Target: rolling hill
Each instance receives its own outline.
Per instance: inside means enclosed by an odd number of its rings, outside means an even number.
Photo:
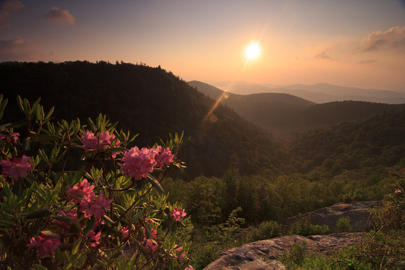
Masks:
[[[236,82],[217,82],[212,84],[221,89],[233,93],[247,95],[255,93],[284,93],[289,94],[317,103],[325,103],[329,102],[350,100],[392,104],[401,104],[405,103],[405,93],[385,90],[371,89],[365,89],[353,87],[344,87],[323,83],[311,85],[298,84],[292,85],[279,86],[271,84],[263,84],[263,85],[238,81]]]
[[[248,120],[257,124],[279,135],[286,136],[319,127],[331,125],[336,123],[364,119],[380,113],[400,110],[405,108],[405,104],[388,104],[358,101],[348,101],[330,102],[321,104],[317,104],[289,94],[277,93],[262,93],[246,95],[240,95],[226,92],[225,95],[222,90],[211,85],[195,81],[189,82],[189,84],[195,87],[200,91],[217,100],[222,96],[221,102],[233,109],[239,114]]]

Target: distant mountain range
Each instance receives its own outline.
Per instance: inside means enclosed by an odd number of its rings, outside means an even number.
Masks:
[[[380,113],[392,111],[397,111],[405,108],[405,104],[392,104],[358,101],[337,101],[319,104],[313,102],[291,94],[262,92],[244,95],[227,92],[208,84],[192,80],[189,84],[208,96],[233,109],[239,114],[248,120],[261,126],[276,134],[284,136],[289,136],[298,132],[342,122],[364,119]],[[263,86],[244,83],[237,83],[231,86],[234,91],[247,93],[254,90],[259,91],[267,88]],[[339,88],[332,86],[328,88],[330,92]],[[343,88],[342,92],[349,91],[349,88]]]
[[[401,104],[405,103],[405,93],[384,90],[372,89],[364,89],[353,87],[344,87],[323,83],[311,85],[297,84],[293,85],[281,86],[270,84],[261,85],[238,81],[236,82],[224,82],[214,83],[213,85],[221,89],[232,93],[246,95],[256,93],[281,93],[290,94],[317,103],[324,103],[336,101],[343,101],[347,100],[373,102],[392,104]]]

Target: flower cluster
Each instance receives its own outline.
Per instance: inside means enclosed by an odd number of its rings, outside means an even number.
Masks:
[[[29,163],[31,157],[28,157],[24,155],[23,154],[22,158],[14,158],[10,160],[4,160],[0,161],[0,165],[2,166],[2,174],[5,178],[10,176],[10,177],[14,179],[18,179],[19,176],[23,177],[27,177],[27,172],[33,169],[34,165]]]
[[[115,145],[111,145],[115,138],[115,134],[109,135],[109,131],[101,132],[97,138],[93,132],[86,130],[81,138],[81,142],[83,143],[83,149],[84,149],[86,153],[90,151],[94,151],[97,153],[110,147],[115,147],[119,145],[120,141],[117,139]],[[113,158],[116,157],[114,153]]]
[[[157,236],[157,231],[155,229],[151,228],[152,237],[151,239],[143,238],[142,244],[145,245],[146,250],[150,253],[154,252],[156,251],[158,246],[155,240]],[[146,232],[144,229],[144,233],[146,236]]]
[[[95,195],[93,191],[94,186],[89,184],[86,179],[83,179],[81,183],[69,189],[67,192],[69,194],[68,199],[70,201],[74,204],[75,203],[80,203],[80,212],[84,213],[84,217],[89,219],[93,216],[95,217],[96,221],[100,220],[102,215],[104,215],[105,211],[109,209],[111,204],[112,200],[107,200],[101,191],[99,198],[95,199]]]
[[[161,146],[157,146],[156,150],[155,148],[154,150],[155,154],[155,159],[157,163],[155,167],[162,168],[164,167],[164,164],[169,165],[173,162],[174,154],[172,154],[169,148],[164,148]]]
[[[171,216],[177,221],[178,221],[186,216],[188,214],[185,211],[185,209],[179,210],[181,209],[177,209],[177,206],[175,209],[171,211]]]
[[[395,190],[395,194],[399,194],[398,195],[402,194],[402,191],[400,190]]]
[[[56,238],[52,238],[48,236],[42,234],[39,236],[37,236],[37,240],[35,240],[35,237],[32,237],[29,244],[27,244],[28,248],[28,250],[30,250],[34,248],[39,248],[39,256],[41,256],[49,253],[53,255],[55,255],[55,250],[61,245],[60,240]]]
[[[10,132],[9,135],[10,136],[6,136],[2,134],[0,134],[0,140],[6,140],[6,142],[10,144],[15,143],[13,144],[17,143],[17,140],[20,135],[19,133],[14,133]]]
[[[154,167],[162,168],[165,164],[170,165],[173,161],[174,156],[169,149],[159,146],[155,149],[154,147],[150,149],[146,148],[139,149],[138,147],[133,147],[128,151],[124,153],[122,160],[123,164],[121,165],[123,169],[123,174],[128,176],[133,177],[137,180],[147,177],[149,173],[153,172]]]

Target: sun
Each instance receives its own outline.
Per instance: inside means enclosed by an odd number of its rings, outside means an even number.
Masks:
[[[260,53],[260,48],[258,44],[259,43],[252,43],[246,48],[246,52],[248,59],[256,58]]]

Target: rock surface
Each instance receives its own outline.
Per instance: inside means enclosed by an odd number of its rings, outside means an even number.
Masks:
[[[372,227],[373,222],[370,217],[370,213],[369,208],[380,207],[383,203],[380,201],[370,201],[366,202],[346,203],[339,203],[332,206],[324,208],[298,216],[292,217],[284,220],[283,224],[289,227],[294,223],[304,218],[309,217],[311,223],[315,225],[327,225],[331,232],[336,232],[336,224],[340,218],[349,217],[353,230],[359,232],[370,230]]]
[[[340,218],[349,217],[353,230],[359,233],[338,233],[327,235],[321,235],[305,237],[298,235],[292,235],[254,242],[244,245],[240,247],[227,250],[221,253],[221,257],[207,266],[204,270],[285,270],[285,268],[278,260],[284,253],[289,251],[297,240],[302,246],[305,241],[305,251],[310,254],[329,255],[345,247],[360,243],[366,234],[361,232],[371,229],[373,221],[370,217],[370,213],[369,208],[380,207],[383,203],[380,201],[370,201],[368,202],[340,203],[301,215],[286,219],[283,223],[287,228],[296,222],[308,217],[313,225],[325,225],[329,226],[331,232],[335,232],[337,223]]]
[[[284,253],[289,251],[297,240],[303,247],[305,241],[305,250],[308,254],[329,255],[345,247],[359,243],[364,237],[365,233],[338,233],[336,234],[311,236],[307,237],[296,235],[292,235],[254,242],[222,252],[220,258],[207,266],[205,270],[261,270],[282,270],[286,268],[276,259],[281,258]]]

